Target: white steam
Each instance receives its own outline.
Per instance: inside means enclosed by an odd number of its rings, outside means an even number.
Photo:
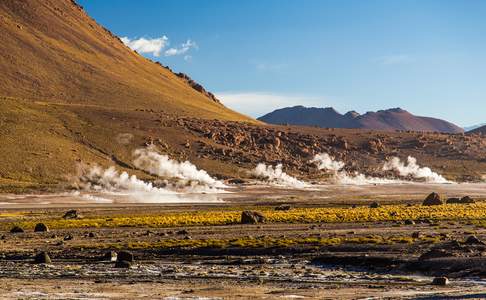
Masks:
[[[298,188],[304,188],[310,185],[300,180],[285,173],[282,169],[281,163],[274,167],[259,163],[254,170],[253,168],[252,174],[258,178],[265,180],[267,183],[279,186]]]
[[[82,175],[81,180],[83,187],[88,190],[112,192],[131,192],[135,193],[139,192],[163,194],[173,194],[177,192],[164,188],[155,187],[152,183],[138,179],[135,175],[130,175],[126,172],[119,173],[114,167],[109,167],[108,169],[104,169],[98,166],[93,166],[86,173]]]
[[[148,148],[146,149],[138,149],[134,151],[134,156],[135,158],[133,162],[136,167],[151,174],[165,178],[171,178],[178,179],[180,183],[185,184],[206,186],[210,188],[222,188],[226,186],[222,182],[215,179],[209,175],[206,171],[197,169],[197,167],[188,161],[180,162],[171,159],[166,155],[160,154]]]
[[[405,177],[411,177],[417,179],[422,179],[429,183],[452,183],[439,174],[433,171],[427,167],[422,167],[417,164],[417,160],[413,157],[409,156],[407,159],[407,163],[402,162],[399,158],[395,157],[386,162],[383,167],[383,171],[396,171],[400,176]]]
[[[134,175],[130,175],[126,172],[119,172],[113,166],[106,169],[96,166],[82,170],[82,173],[79,178],[80,186],[87,191],[112,194],[122,196],[139,201],[148,202],[198,202],[194,194],[200,194],[201,198],[205,202],[213,202],[218,200],[209,197],[203,196],[201,194],[222,193],[226,192],[221,188],[226,187],[222,182],[211,177],[206,171],[197,169],[194,165],[187,161],[183,162],[178,162],[156,152],[149,148],[134,150],[134,165],[139,169],[161,178],[151,182],[145,181],[138,178]],[[194,197],[188,197],[192,193]]]
[[[338,184],[349,185],[359,185],[380,184],[384,184],[399,183],[399,181],[390,179],[373,177],[367,176],[363,174],[356,172],[354,174],[350,174],[342,169],[345,167],[345,163],[341,161],[336,160],[327,153],[322,153],[317,155],[310,161],[317,164],[319,170],[324,170],[333,172],[333,181]]]

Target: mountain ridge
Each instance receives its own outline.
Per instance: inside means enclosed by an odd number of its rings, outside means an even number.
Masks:
[[[425,131],[451,133],[460,133],[465,131],[462,128],[449,122],[436,118],[416,116],[400,108],[393,108],[385,110],[380,110],[375,112],[371,111],[361,114],[354,111],[350,111],[344,114],[341,114],[331,107],[322,108],[298,106],[288,107],[276,110],[256,119],[272,124],[285,124],[309,126],[316,126],[328,128],[344,128],[365,129],[382,130],[386,131],[399,130]]]

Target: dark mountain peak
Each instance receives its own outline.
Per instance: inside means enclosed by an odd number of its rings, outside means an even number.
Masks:
[[[359,117],[360,115],[359,113],[353,110],[354,111],[351,111],[347,112],[344,116],[348,118],[352,118],[353,119]]]
[[[431,131],[450,133],[458,133],[463,132],[463,129],[453,124],[443,120],[432,118],[416,116],[401,108],[393,108],[385,110],[371,111],[361,115],[354,111],[350,111],[344,115],[339,114],[333,107],[321,108],[298,106],[295,107],[280,109],[259,118],[262,121],[273,124],[288,124],[340,128],[358,128],[391,131],[396,130]]]

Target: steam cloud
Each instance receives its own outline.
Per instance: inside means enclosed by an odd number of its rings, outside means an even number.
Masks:
[[[359,173],[349,174],[342,169],[345,167],[345,163],[340,161],[336,160],[327,153],[322,153],[317,155],[310,161],[317,164],[319,170],[325,170],[333,172],[333,179],[337,184],[352,185],[384,184],[399,183],[399,181],[390,179],[371,177]]]
[[[211,193],[219,193],[226,192],[220,188],[226,187],[222,182],[213,178],[205,170],[198,170],[196,166],[187,161],[183,162],[179,162],[171,159],[166,155],[162,155],[156,152],[152,148],[134,150],[134,165],[138,168],[159,177],[164,180],[158,180],[154,183],[141,180],[134,175],[130,175],[126,172],[119,172],[113,167],[105,169],[98,166],[92,167],[83,171],[80,177],[80,186],[89,191],[115,193],[121,193],[137,199],[150,200],[155,203],[159,199],[167,199],[167,196],[173,196],[168,198],[175,199],[179,196],[184,194]]]
[[[418,179],[423,179],[429,183],[452,183],[439,174],[433,171],[427,167],[422,167],[417,164],[417,160],[413,157],[409,156],[407,159],[407,164],[403,163],[399,158],[395,157],[386,162],[383,167],[383,171],[396,171],[400,176],[405,177],[412,177]]]
[[[134,151],[134,156],[135,158],[133,162],[136,167],[153,175],[168,178],[174,178],[179,179],[180,182],[184,184],[189,183],[207,186],[211,188],[222,188],[226,186],[222,182],[215,179],[209,175],[206,171],[197,169],[197,167],[188,161],[180,162],[170,159],[167,155],[163,155],[156,152],[149,148],[145,149],[139,149]]]
[[[310,185],[298,179],[287,174],[282,170],[282,164],[278,164],[275,168],[271,166],[268,166],[260,162],[252,172],[252,174],[258,178],[265,180],[267,183],[279,186],[291,187],[296,188],[304,188]]]

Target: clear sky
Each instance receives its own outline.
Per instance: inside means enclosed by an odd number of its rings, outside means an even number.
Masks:
[[[120,37],[130,46],[149,58],[186,73],[215,93],[229,106],[252,116],[257,117],[276,108],[298,104],[320,107],[332,106],[341,112],[355,110],[361,113],[372,110],[401,107],[415,114],[443,118],[463,126],[486,122],[486,1],[476,0],[461,1],[433,0],[165,0],[78,0],[91,16]]]

